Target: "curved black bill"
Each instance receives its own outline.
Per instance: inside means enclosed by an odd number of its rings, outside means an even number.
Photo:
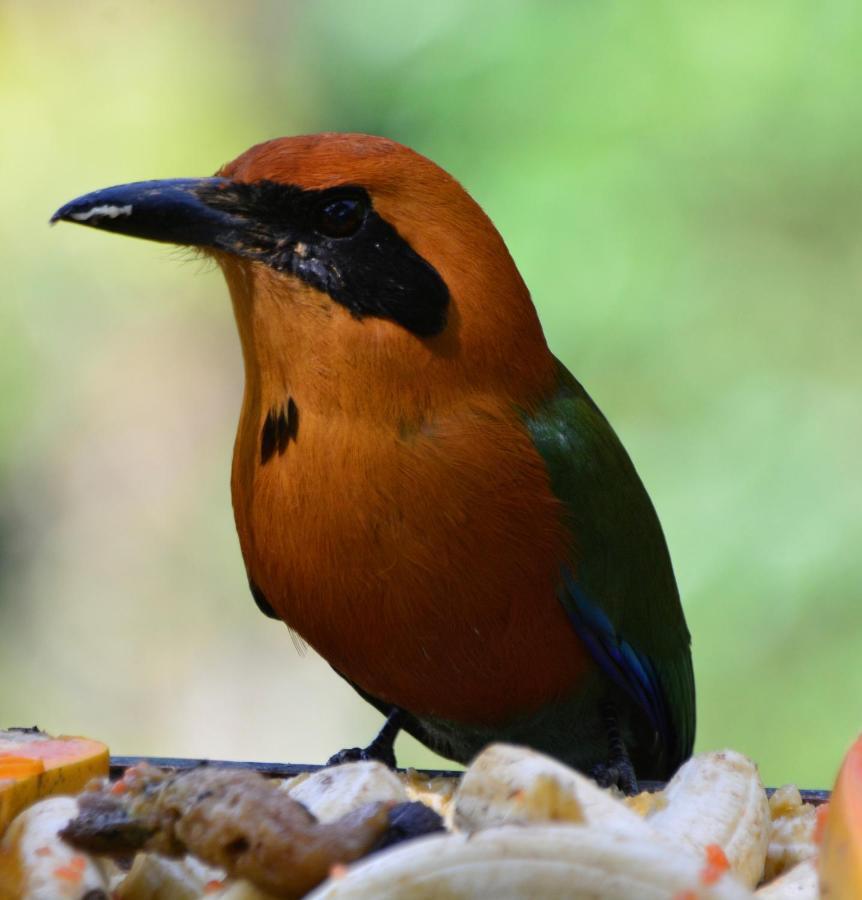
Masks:
[[[91,192],[67,203],[55,212],[50,222],[67,221],[135,237],[178,244],[232,249],[247,229],[248,218],[235,214],[218,202],[235,184],[228,179],[213,178],[153,180],[120,185]]]

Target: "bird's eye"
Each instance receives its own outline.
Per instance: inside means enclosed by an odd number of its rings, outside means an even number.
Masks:
[[[338,238],[350,236],[358,230],[364,219],[366,210],[365,205],[359,198],[343,197],[323,203],[318,207],[316,214],[315,229],[322,234],[329,237]]]

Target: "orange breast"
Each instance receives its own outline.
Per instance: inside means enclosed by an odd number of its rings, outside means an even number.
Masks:
[[[259,440],[265,414],[248,395],[235,450],[232,485],[237,526],[248,571],[278,614],[341,673],[373,696],[422,715],[490,725],[538,707],[568,692],[591,663],[554,595],[567,546],[558,503],[550,492],[545,468],[513,412],[486,398],[474,398],[412,432],[301,410],[298,439],[261,466]]]

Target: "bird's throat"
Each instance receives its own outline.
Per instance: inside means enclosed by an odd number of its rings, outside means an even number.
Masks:
[[[572,648],[562,612],[551,602],[523,617],[537,592],[552,598],[566,536],[545,473],[506,389],[495,392],[459,371],[457,335],[433,347],[385,320],[358,320],[303,284],[285,286],[285,275],[230,262],[225,266],[245,358],[246,385],[234,456],[232,490],[236,522],[248,574],[277,614],[346,677],[374,696],[416,712],[456,720],[494,720],[537,707],[545,697],[562,695],[586,665]],[[459,602],[464,594],[478,598],[468,611]],[[475,685],[468,697],[461,688],[465,679]],[[466,623],[455,634],[449,625],[456,620]]]

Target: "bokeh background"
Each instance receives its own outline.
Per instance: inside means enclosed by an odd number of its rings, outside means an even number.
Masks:
[[[626,442],[663,519],[693,635],[701,749],[731,745],[757,759],[768,782],[829,786],[845,747],[862,725],[862,415],[862,103],[862,6],[855,0],[728,0],[724,2],[409,2],[162,0],[6,0],[0,4],[0,385],[0,722],[100,737],[116,752],[306,761],[370,739],[381,719],[310,651],[300,656],[283,626],[261,617],[249,596],[229,508],[228,470],[243,378],[238,344],[221,274],[168,248],[46,222],[57,205],[89,189],[130,180],[208,174],[251,144],[273,136],[324,130],[359,130],[391,136],[432,157],[460,179],[495,219],[532,290],[551,345],[589,389]],[[403,737],[397,748],[404,764],[432,764],[430,753]]]

